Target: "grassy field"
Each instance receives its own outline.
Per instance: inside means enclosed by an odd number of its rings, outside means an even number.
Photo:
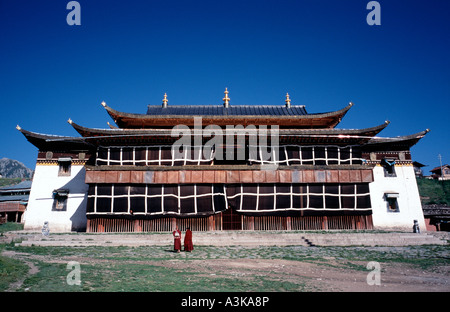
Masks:
[[[139,292],[146,291],[183,292],[187,291],[206,292],[224,291],[228,292],[257,291],[318,291],[323,290],[311,276],[294,277],[298,272],[288,270],[289,265],[296,270],[295,263],[312,266],[330,272],[341,271],[349,276],[353,274],[367,274],[366,264],[370,261],[379,261],[384,267],[398,265],[421,271],[433,272],[449,265],[449,246],[379,247],[306,247],[300,246],[274,247],[248,247],[234,246],[226,247],[204,246],[196,247],[193,253],[173,253],[170,246],[138,247],[17,247],[12,244],[2,244],[0,250],[3,254],[0,258],[0,291],[97,292]],[[66,281],[67,276],[72,269],[67,267],[68,261],[76,261],[81,264],[80,285],[69,285]],[[28,272],[30,263],[38,270],[32,274]],[[19,281],[19,285],[11,289],[11,284]]]
[[[421,281],[421,287],[436,287],[431,289],[450,291],[450,249],[449,245],[431,245],[400,247],[325,247],[279,246],[252,247],[234,246],[223,247],[213,246],[196,246],[192,253],[173,253],[172,246],[132,247],[127,246],[111,247],[60,247],[18,246],[12,243],[0,243],[0,291],[31,292],[183,292],[191,291],[200,292],[281,292],[344,290],[357,291],[362,287],[366,287],[367,263],[373,261],[382,263],[382,275],[390,277],[384,279],[385,284],[393,283],[388,288],[397,291],[415,290],[416,281]],[[74,268],[68,265],[72,260],[80,264],[80,285],[69,285],[66,278]],[[0,224],[0,240],[6,231],[20,230],[23,226],[13,223]],[[413,277],[410,281],[408,275]]]

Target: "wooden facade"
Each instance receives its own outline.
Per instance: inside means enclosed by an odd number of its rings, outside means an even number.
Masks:
[[[215,231],[228,230],[261,231],[329,230],[340,229],[351,230],[374,229],[369,184],[374,182],[374,167],[387,163],[412,164],[409,148],[426,134],[428,130],[407,137],[385,138],[376,137],[390,122],[364,129],[339,129],[335,128],[353,104],[335,112],[308,114],[304,106],[289,105],[280,106],[230,106],[227,100],[226,106],[167,106],[166,97],[162,107],[149,106],[146,114],[133,114],[120,112],[101,103],[118,127],[110,125],[110,129],[97,129],[80,126],[69,119],[69,123],[82,137],[71,137],[39,134],[18,128],[31,143],[39,148],[37,164],[59,165],[63,160],[84,167],[84,182],[88,190],[85,198],[87,225],[86,232],[171,232],[176,225],[182,230],[189,226],[193,231]],[[232,143],[221,141],[206,153],[203,149],[212,135],[208,133],[208,126],[218,127],[233,126]],[[182,129],[201,137],[199,141],[192,139],[192,148],[180,154],[174,153],[173,144],[181,137],[173,134],[174,129]],[[230,147],[236,154],[241,149],[245,158],[228,160],[217,157],[218,152]],[[253,139],[260,134],[258,127],[262,127],[267,140],[266,145],[259,143],[255,149]],[[264,156],[270,143],[277,147],[267,153],[273,156],[268,160]],[[227,133],[217,134],[223,140]],[[198,129],[198,117],[202,121]]]
[[[176,225],[181,231],[185,231],[187,227],[194,231],[248,230],[249,231],[293,231],[316,230],[368,230],[373,229],[372,219],[371,215],[323,216],[298,216],[294,217],[274,216],[247,216],[236,214],[232,216],[228,213],[222,213],[208,217],[184,218],[167,217],[152,219],[112,218],[101,218],[103,217],[88,218],[87,225],[87,232],[171,232]]]

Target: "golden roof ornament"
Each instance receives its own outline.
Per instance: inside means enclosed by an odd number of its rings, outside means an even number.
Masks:
[[[225,108],[226,107],[227,108],[229,107],[229,103],[230,99],[228,96],[229,93],[226,87],[224,94],[225,94],[225,97],[223,99]]]
[[[286,101],[286,107],[289,108],[291,107],[290,101],[291,102],[288,92],[287,94],[286,92],[286,98],[285,103]]]
[[[165,92],[164,96],[163,103],[162,107],[165,108],[168,106],[168,102],[167,95]]]

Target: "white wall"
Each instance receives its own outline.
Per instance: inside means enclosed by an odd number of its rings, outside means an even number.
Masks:
[[[24,230],[41,230],[45,221],[49,222],[50,232],[60,232],[81,231],[86,229],[86,212],[87,194],[88,186],[85,182],[85,168],[81,165],[79,166],[71,165],[71,176],[58,176],[59,165],[40,165],[38,164],[35,171],[27,209],[24,215]],[[52,211],[53,201],[53,189],[65,189],[69,190],[67,202],[67,209],[64,211]]]
[[[384,168],[378,165],[373,169],[374,177],[374,182],[369,184],[372,208],[373,210],[373,224],[376,229],[393,229],[412,230],[414,220],[418,220],[421,231],[425,231],[426,228],[423,215],[417,184],[414,172],[412,165],[395,165],[396,177],[384,177]],[[397,200],[399,208],[399,212],[388,212],[387,203],[385,197],[385,193],[399,193]]]

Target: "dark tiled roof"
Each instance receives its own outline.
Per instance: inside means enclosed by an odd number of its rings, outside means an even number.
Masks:
[[[26,180],[14,185],[11,185],[0,187],[0,191],[13,190],[31,189],[32,181]]]
[[[274,116],[292,116],[307,115],[304,105],[292,106],[289,108],[281,105],[277,106],[273,105],[256,106],[248,105],[230,106],[226,108],[222,105],[216,105],[212,106],[202,105],[171,106],[163,107],[160,105],[148,105],[147,115],[158,116],[170,115],[189,116],[195,115],[200,116],[265,116],[269,115]]]
[[[0,196],[0,202],[13,202],[28,201],[29,199],[29,195],[7,195],[5,196]]]

